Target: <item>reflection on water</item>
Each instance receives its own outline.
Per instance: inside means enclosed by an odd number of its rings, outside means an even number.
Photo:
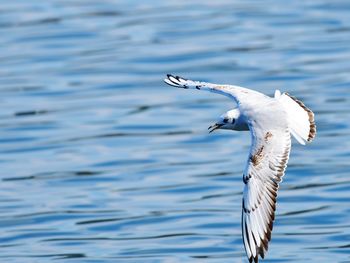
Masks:
[[[350,212],[349,145],[350,28],[349,3],[345,1],[277,2],[188,1],[184,3],[157,1],[41,1],[37,2],[16,0],[2,3],[0,14],[1,47],[0,54],[1,114],[0,162],[1,166],[0,233],[1,259],[5,262],[44,262],[54,260],[89,262],[229,262],[246,262],[241,238],[240,220],[242,181],[241,176],[249,145],[249,134],[223,131],[208,135],[206,129],[218,116],[234,105],[228,100],[219,96],[173,89],[161,83],[165,73],[173,73],[200,80],[243,85],[271,95],[277,87],[301,99],[315,111],[319,134],[314,143],[307,147],[294,145],[288,170],[281,188],[273,237],[267,258],[269,262],[350,262]]]

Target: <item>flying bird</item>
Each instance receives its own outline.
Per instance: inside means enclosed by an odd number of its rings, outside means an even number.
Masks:
[[[286,93],[276,90],[273,98],[256,91],[234,85],[222,85],[190,80],[181,77],[168,74],[165,83],[178,88],[204,90],[224,95],[230,98],[237,104],[236,108],[228,111],[219,118],[216,123],[209,127],[209,132],[219,129],[225,129],[241,131],[250,131],[251,137],[251,145],[243,176],[244,188],[243,192],[241,226],[244,247],[250,263],[259,261],[259,254],[262,259],[267,252],[275,217],[277,192],[286,168],[291,147],[291,135],[302,145],[312,141],[316,134],[316,128],[313,112],[299,100]]]

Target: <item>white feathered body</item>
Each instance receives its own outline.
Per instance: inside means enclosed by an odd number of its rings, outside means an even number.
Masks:
[[[213,84],[189,80],[169,75],[164,81],[170,85],[186,89],[191,89],[205,90],[224,95],[233,99],[238,104],[238,109],[231,110],[232,114],[239,116],[239,130],[244,130],[248,125],[251,135],[252,142],[243,175],[244,185],[242,207],[242,237],[247,256],[250,262],[258,262],[258,255],[264,258],[271,236],[276,206],[277,192],[288,162],[291,145],[291,134],[302,144],[313,139],[316,133],[316,128],[312,111],[305,106],[302,102],[285,93],[276,92],[274,99],[261,93],[238,86]],[[225,114],[230,115],[230,111]]]

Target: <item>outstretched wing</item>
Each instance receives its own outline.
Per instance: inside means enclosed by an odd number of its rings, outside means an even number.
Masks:
[[[245,185],[243,194],[242,221],[242,233],[245,249],[250,262],[258,262],[259,254],[263,259],[268,247],[268,242],[270,241],[275,215],[277,192],[280,183],[284,174],[288,161],[291,145],[290,133],[284,111],[280,112],[271,109],[270,113],[274,115],[274,124],[258,117],[250,124],[250,129],[252,136],[252,144],[243,178]]]
[[[168,84],[179,88],[204,90],[225,95],[235,100],[241,112],[245,117],[251,133],[252,143],[249,156],[243,178],[245,185],[243,195],[242,224],[242,233],[245,249],[250,262],[258,262],[259,254],[263,259],[268,247],[268,243],[271,238],[271,233],[275,214],[277,191],[288,162],[291,144],[289,125],[286,111],[279,101],[268,97],[261,93],[248,89],[237,86],[227,85],[221,85],[203,82],[189,80],[176,76],[168,75],[164,81]]]
[[[193,89],[209,91],[215,93],[221,94],[228,97],[232,99],[240,106],[240,103],[245,101],[248,97],[251,99],[255,97],[257,100],[262,97],[266,98],[267,96],[259,92],[245,88],[237,86],[231,85],[223,85],[204,82],[189,80],[178,76],[174,76],[170,74],[167,74],[167,78],[163,81],[169,85],[179,88],[188,89]]]

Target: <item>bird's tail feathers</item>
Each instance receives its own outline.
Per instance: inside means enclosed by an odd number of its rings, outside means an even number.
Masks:
[[[275,93],[275,98],[279,100],[284,107],[288,114],[289,122],[291,133],[298,142],[303,145],[307,142],[311,142],[314,138],[316,134],[316,127],[314,119],[314,113],[308,108],[299,100],[291,96],[287,93],[282,94],[277,90]]]

